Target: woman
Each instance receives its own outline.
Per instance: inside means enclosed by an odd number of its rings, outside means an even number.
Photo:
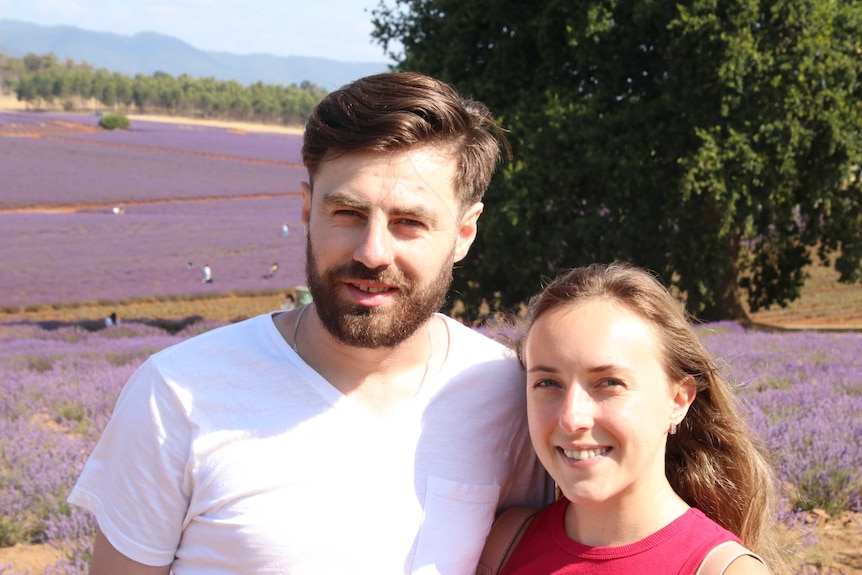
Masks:
[[[774,573],[784,569],[768,538],[768,526],[776,516],[775,476],[762,447],[747,429],[734,393],[693,331],[682,308],[653,276],[633,266],[619,263],[574,269],[557,279],[530,303],[527,328],[518,350],[527,375],[527,404],[530,433],[536,453],[565,496],[536,514],[502,571],[503,575],[550,574],[695,573],[708,552],[724,541],[737,541],[767,559]],[[726,575],[762,575],[770,572],[757,555],[744,555],[731,561]]]

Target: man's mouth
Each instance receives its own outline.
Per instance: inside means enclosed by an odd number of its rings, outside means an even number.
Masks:
[[[386,287],[375,287],[360,285],[353,284],[357,289],[366,293],[376,294],[385,292],[394,288]]]

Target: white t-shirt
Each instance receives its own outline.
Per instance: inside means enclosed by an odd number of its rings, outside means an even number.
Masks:
[[[112,417],[68,500],[92,511],[108,540],[123,554],[146,565],[172,565],[175,575],[260,574],[473,574],[496,508],[517,504],[541,506],[552,499],[552,487],[531,449],[526,422],[524,377],[509,350],[446,317],[451,343],[445,364],[433,380],[426,381],[412,403],[395,414],[379,417],[336,390],[294,353],[276,329],[268,314],[195,337],[155,354],[136,371],[122,391]]]

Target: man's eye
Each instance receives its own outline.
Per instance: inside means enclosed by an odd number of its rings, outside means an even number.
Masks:
[[[425,224],[418,220],[404,218],[397,221],[397,223],[410,227],[424,228]]]

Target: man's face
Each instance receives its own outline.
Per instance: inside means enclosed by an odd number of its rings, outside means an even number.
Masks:
[[[355,153],[324,163],[315,178],[314,193],[303,183],[303,219],[308,228],[306,272],[310,291],[323,324],[334,337],[349,345],[368,348],[393,347],[408,338],[442,306],[451,281],[453,264],[465,256],[476,234],[476,221],[482,210],[481,202],[470,206],[462,213],[453,186],[456,160],[429,148],[393,154]]]

